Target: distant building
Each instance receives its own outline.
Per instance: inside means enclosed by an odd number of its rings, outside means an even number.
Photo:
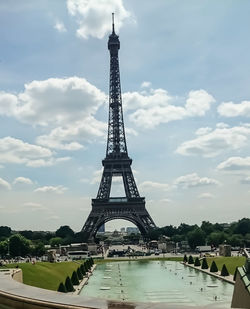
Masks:
[[[121,233],[125,233],[126,231],[125,227],[122,227],[120,230]]]
[[[139,233],[139,229],[136,227],[127,227],[126,230],[127,234],[131,234],[132,233],[136,234]]]

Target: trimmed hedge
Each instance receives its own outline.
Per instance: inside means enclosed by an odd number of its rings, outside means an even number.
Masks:
[[[76,271],[73,271],[71,278],[72,284],[75,285],[79,285],[79,281]]]
[[[84,264],[81,264],[80,267],[81,272],[84,277],[86,274],[86,270]]]
[[[210,272],[218,272],[218,268],[215,262],[216,261],[212,261],[212,263],[210,267]]]
[[[238,267],[236,267],[233,278],[234,281],[236,281],[236,274],[237,276]]]
[[[208,269],[209,268],[208,265],[206,258],[203,258],[202,261],[201,269]]]
[[[80,267],[78,267],[77,272],[78,279],[81,280],[83,279],[83,275],[80,269]]]
[[[225,264],[223,264],[221,271],[221,276],[229,276],[229,273]]]
[[[200,261],[198,257],[195,258],[194,266],[201,266],[201,265]]]
[[[188,259],[188,264],[194,264],[194,261],[192,255],[190,255]]]
[[[186,253],[183,258],[183,262],[186,263],[187,263],[188,259]]]
[[[67,291],[68,292],[72,292],[76,290],[74,288],[72,282],[69,276],[68,275],[65,281],[65,287]]]
[[[61,282],[59,285],[57,290],[58,292],[67,293],[67,291],[65,285]]]

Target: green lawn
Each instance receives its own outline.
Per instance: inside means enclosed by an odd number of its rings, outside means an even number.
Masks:
[[[30,263],[21,263],[17,265],[22,269],[23,273],[23,281],[25,284],[47,289],[53,290],[57,290],[60,282],[64,283],[67,276],[71,276],[73,271],[77,269],[80,264],[73,262],[65,262],[55,263],[43,262],[39,262],[33,265]],[[16,264],[10,264],[6,267],[11,268],[16,267]]]
[[[213,260],[215,261],[218,268],[220,271],[222,268],[223,264],[225,264],[227,268],[229,273],[233,275],[235,271],[236,267],[240,267],[244,265],[246,258],[241,256],[242,257],[207,257],[208,265],[210,266]]]

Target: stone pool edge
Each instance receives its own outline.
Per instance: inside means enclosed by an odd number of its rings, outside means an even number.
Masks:
[[[220,275],[217,273],[210,272],[210,271],[205,269],[201,269],[201,266],[195,266],[191,264],[188,264],[184,262],[182,262],[180,263],[191,268],[195,269],[212,276],[217,278],[218,279],[222,280],[226,282],[234,285],[235,283],[236,282],[232,279],[230,279],[234,277],[232,275],[228,276],[225,277]],[[229,277],[231,278],[228,278]]]
[[[79,295],[82,290],[87,283],[88,285],[88,281],[91,275],[93,275],[93,273],[97,265],[98,264],[93,264],[93,265],[90,271],[85,278],[82,279],[82,280],[78,286],[74,286],[75,290],[76,291],[71,294],[75,295]]]

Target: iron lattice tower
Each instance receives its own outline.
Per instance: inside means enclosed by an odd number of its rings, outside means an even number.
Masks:
[[[110,77],[109,100],[108,139],[107,140],[106,157],[102,161],[103,169],[103,173],[96,199],[92,199],[92,209],[82,229],[85,239],[93,238],[102,224],[114,219],[125,219],[135,224],[139,229],[142,234],[145,238],[149,230],[156,227],[145,207],[145,198],[140,196],[131,168],[132,160],[128,155],[123,118],[121,89],[118,52],[120,48],[119,36],[115,34],[114,21],[114,14],[112,14],[112,33],[109,37],[108,44],[108,48],[110,52]],[[123,181],[124,189],[126,197],[110,197],[112,181],[112,176],[121,176]]]

